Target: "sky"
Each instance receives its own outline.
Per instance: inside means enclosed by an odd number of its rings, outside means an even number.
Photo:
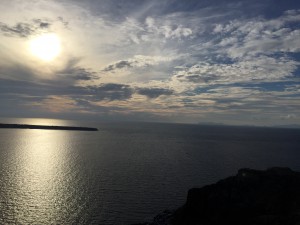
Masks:
[[[0,0],[0,117],[35,117],[109,121],[143,121],[189,123],[221,123],[237,125],[261,125],[266,126],[300,124],[300,0],[276,0],[235,0],[118,0]]]

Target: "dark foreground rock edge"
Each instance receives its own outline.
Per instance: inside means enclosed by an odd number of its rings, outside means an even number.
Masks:
[[[86,127],[82,127],[64,126],[55,126],[39,125],[35,125],[17,124],[0,124],[0,130],[1,128],[12,129],[38,129],[55,130],[66,130],[83,131],[98,131],[98,129],[96,128]]]
[[[154,218],[153,222],[136,224],[137,225],[300,225],[300,173],[287,168],[274,167],[264,171],[249,169],[240,169],[236,176],[229,177],[214,184],[198,188],[194,188],[189,190],[185,205],[174,211],[165,211]]]

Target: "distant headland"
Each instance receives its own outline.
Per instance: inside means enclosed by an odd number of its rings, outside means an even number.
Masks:
[[[82,127],[64,126],[59,126],[41,125],[36,125],[18,124],[0,124],[0,130],[1,128],[12,129],[35,129],[52,130],[58,130],[83,131],[98,131],[98,129],[96,128],[86,127]]]

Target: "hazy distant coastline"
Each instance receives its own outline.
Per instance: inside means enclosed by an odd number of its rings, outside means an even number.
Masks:
[[[81,127],[63,126],[56,126],[40,125],[36,125],[18,124],[0,124],[0,128],[13,129],[38,129],[55,130],[67,130],[84,131],[98,131],[98,129],[97,128],[85,127]]]

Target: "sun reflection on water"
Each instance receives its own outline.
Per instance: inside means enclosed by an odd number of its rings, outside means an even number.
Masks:
[[[36,221],[28,221],[29,223],[36,222],[47,223],[55,221],[59,222],[61,215],[59,200],[60,197],[66,195],[63,193],[65,190],[64,174],[67,164],[65,158],[67,152],[63,151],[64,144],[67,137],[64,132],[37,130],[29,130],[25,132],[30,138],[24,140],[24,132],[22,132],[23,137],[22,146],[18,146],[18,161],[15,166],[15,176],[11,179],[16,179],[15,182],[16,186],[14,200],[17,204],[15,208],[15,220],[19,222],[24,222],[24,218],[35,218]]]

